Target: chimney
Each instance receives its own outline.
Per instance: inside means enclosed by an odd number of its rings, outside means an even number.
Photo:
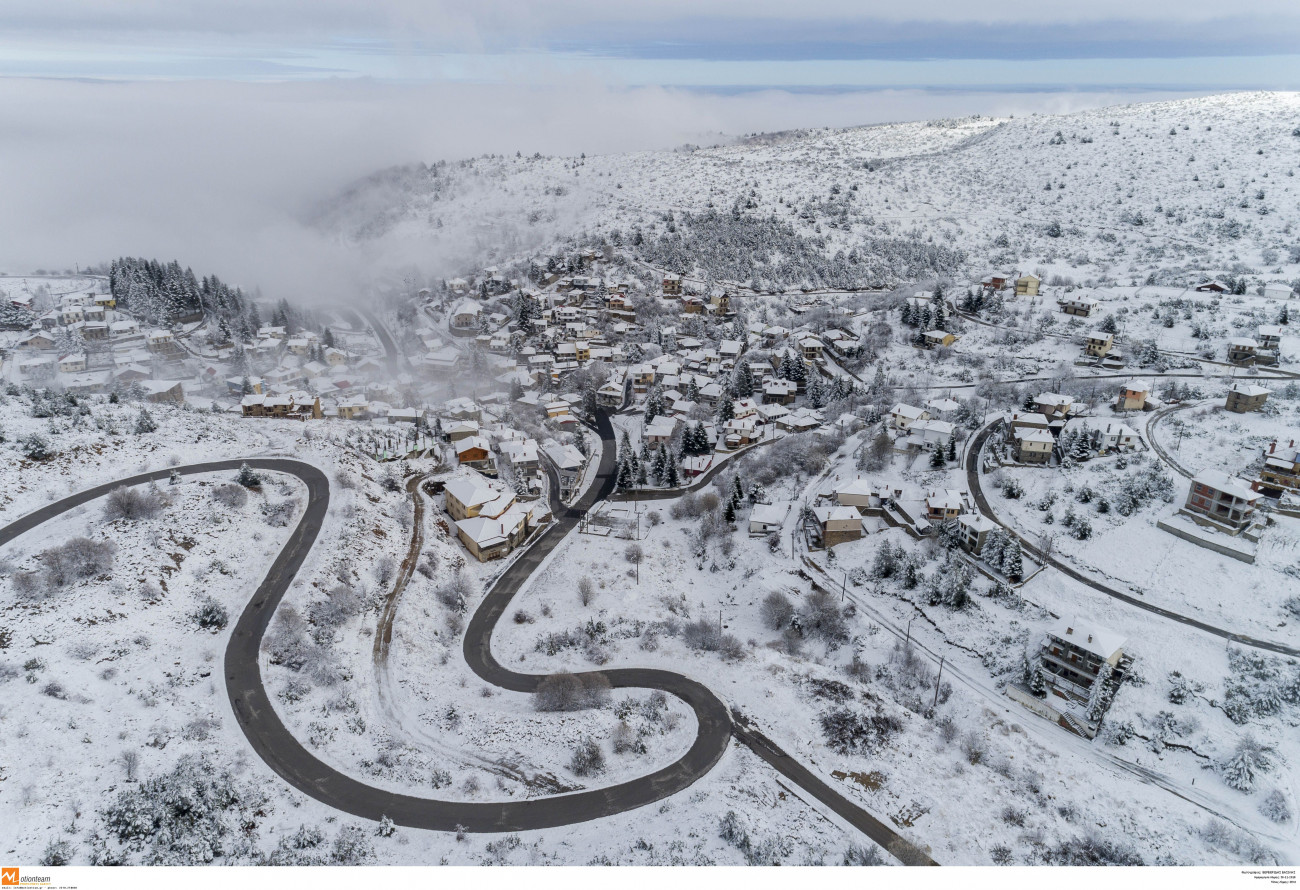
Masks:
[[[1072,635],[1073,631],[1073,627],[1067,627],[1066,632],[1067,635]]]
[[[1273,454],[1275,452],[1276,444],[1276,440],[1270,444],[1269,449],[1269,454]]]

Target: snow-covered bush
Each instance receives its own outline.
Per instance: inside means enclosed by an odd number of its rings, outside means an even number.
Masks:
[[[583,739],[575,748],[569,764],[569,770],[579,777],[590,777],[598,775],[604,772],[606,767],[604,754],[599,744],[589,736]]]
[[[1243,724],[1254,718],[1278,713],[1284,703],[1300,704],[1300,666],[1252,650],[1230,647],[1228,651],[1230,674],[1225,680],[1223,707],[1225,714],[1236,723]]]
[[[1101,865],[1128,866],[1141,866],[1145,864],[1141,856],[1131,848],[1119,842],[1103,838],[1093,832],[1083,836],[1060,841],[1055,847],[1045,850],[1042,855],[1045,862],[1049,864],[1075,866],[1097,866]]]
[[[334,841],[330,856],[331,864],[340,865],[359,865],[368,863],[374,859],[374,847],[365,830],[360,825],[347,825],[341,827]]]
[[[263,510],[264,519],[270,527],[285,527],[290,523],[298,509],[298,499],[288,499],[274,504],[267,503]]]
[[[45,437],[38,434],[33,433],[18,440],[21,453],[31,461],[43,461],[55,454]]]
[[[204,756],[186,755],[168,772],[156,775],[131,788],[120,791],[112,803],[102,811],[101,817],[111,837],[130,851],[142,853],[140,864],[169,865],[191,865],[211,862],[226,855],[242,824],[252,820],[252,813],[265,804],[265,795],[255,787],[238,785],[229,772],[219,768]]]
[[[206,598],[192,614],[191,617],[200,628],[216,631],[222,629],[227,625],[229,616],[225,607],[211,598]]]
[[[43,866],[65,866],[71,864],[74,854],[73,845],[66,839],[52,841],[45,849],[40,860],[39,864]]]
[[[1292,817],[1291,810],[1285,796],[1280,789],[1274,789],[1260,802],[1259,812],[1275,823],[1282,823],[1289,822]]]
[[[1211,820],[1199,833],[1204,840],[1213,846],[1226,850],[1251,863],[1260,865],[1277,863],[1277,854],[1260,844],[1258,840],[1246,832],[1232,828],[1220,820]]]
[[[888,743],[895,733],[902,729],[902,722],[878,709],[870,714],[843,707],[835,709],[821,717],[821,726],[829,748],[840,754],[869,753]]]
[[[1265,749],[1252,736],[1248,735],[1239,740],[1233,755],[1219,766],[1220,772],[1226,784],[1235,789],[1247,793],[1253,790],[1256,776],[1270,768],[1270,763]]]

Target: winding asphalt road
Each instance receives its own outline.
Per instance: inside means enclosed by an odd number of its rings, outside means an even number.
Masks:
[[[725,704],[703,684],[670,671],[629,668],[597,672],[614,688],[657,688],[683,699],[697,715],[698,736],[683,758],[648,775],[614,786],[526,800],[484,803],[438,800],[401,794],[367,785],[322,762],[298,742],[276,714],[262,681],[259,647],[276,609],[303,564],[322,527],[329,505],[329,481],[320,469],[295,459],[249,458],[195,464],[131,476],[88,489],[37,510],[0,529],[0,546],[49,520],[122,487],[162,481],[175,472],[186,476],[236,470],[244,463],[255,469],[292,474],[307,484],[308,499],[304,514],[236,623],[226,650],[224,667],[229,701],[239,724],[257,755],[290,785],[333,808],[374,821],[386,816],[402,826],[443,831],[501,832],[549,828],[605,817],[657,802],[687,788],[711,770],[727,750],[733,735],[802,789],[908,864],[935,864],[926,853],[830,787],[740,718],[735,725]],[[465,635],[464,654],[471,668],[486,681],[515,692],[533,692],[545,675],[516,673],[502,666],[491,653],[491,634],[515,594],[588,509],[612,492],[615,482],[616,449],[610,419],[602,413],[596,421],[604,445],[596,483],[574,507],[561,509],[553,498],[554,522],[498,579],[471,618]]]
[[[1019,540],[1023,549],[1041,563],[1047,564],[1064,574],[1094,590],[1139,609],[1236,643],[1293,657],[1300,657],[1300,649],[1280,643],[1262,640],[1221,628],[1155,605],[1129,594],[1108,586],[1093,578],[1078,571],[1066,563],[1044,553],[996,515],[982,490],[980,466],[980,455],[987,440],[999,424],[995,422],[978,432],[970,444],[966,457],[966,470],[968,485],[975,499],[980,512]]]

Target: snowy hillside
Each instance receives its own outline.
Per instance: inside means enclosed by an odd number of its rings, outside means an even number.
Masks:
[[[319,222],[353,239],[396,238],[470,245],[491,231],[499,248],[583,234],[633,246],[648,261],[675,262],[689,249],[705,273],[777,289],[807,283],[844,287],[889,284],[928,272],[969,274],[1008,264],[1100,282],[1176,278],[1181,270],[1250,272],[1292,280],[1300,274],[1292,229],[1297,206],[1294,170],[1300,157],[1300,95],[1251,93],[1010,119],[979,118],[792,133],[707,149],[577,158],[498,156],[383,171],[330,203]],[[770,246],[794,235],[825,257],[846,256],[820,273],[781,264]],[[748,228],[742,244],[685,215],[713,210],[742,217]],[[903,245],[960,247],[918,255]],[[854,260],[852,249],[881,258]]]

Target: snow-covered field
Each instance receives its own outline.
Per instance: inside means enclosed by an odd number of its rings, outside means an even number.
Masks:
[[[450,241],[462,236],[438,223],[473,217],[518,240],[587,231],[628,240],[637,229],[647,237],[669,231],[667,215],[739,208],[755,220],[773,217],[809,238],[824,238],[828,255],[869,238],[899,238],[956,245],[967,257],[959,266],[983,274],[994,267],[1039,268],[1046,284],[1054,274],[1085,282],[1125,286],[1184,275],[1190,271],[1253,267],[1271,281],[1300,278],[1300,260],[1288,231],[1295,223],[1296,93],[1238,94],[1007,119],[980,118],[799,132],[705,149],[577,158],[495,156],[388,171],[337,198],[322,223],[365,239],[384,236]],[[807,281],[806,273],[793,269],[757,275],[783,287]],[[906,278],[901,268],[876,265],[872,276],[889,284]],[[749,280],[714,268],[713,276]]]

